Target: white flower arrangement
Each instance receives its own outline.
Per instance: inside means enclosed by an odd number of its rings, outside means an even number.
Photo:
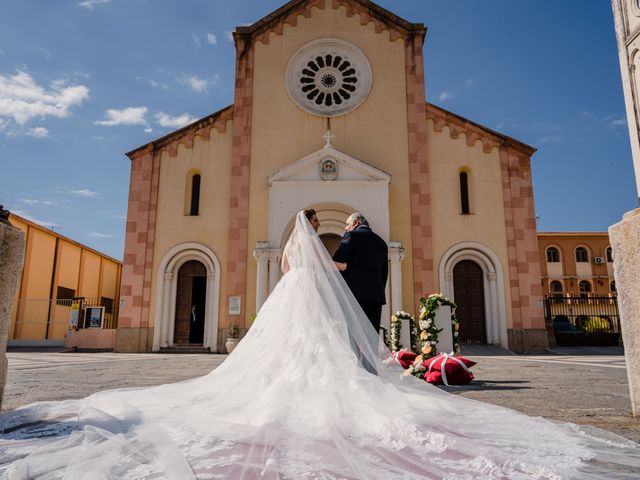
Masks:
[[[393,316],[392,314],[390,327],[391,333],[390,348],[392,352],[399,352],[403,347],[400,341],[402,320],[406,320],[409,321],[410,330],[411,350],[416,352],[417,344],[417,331],[415,319],[410,313],[403,311],[397,311]]]

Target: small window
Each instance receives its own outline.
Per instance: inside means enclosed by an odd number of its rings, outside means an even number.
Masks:
[[[549,247],[546,252],[547,262],[551,263],[555,263],[560,262],[560,257],[559,250],[555,247]]]
[[[72,302],[70,301],[76,296],[76,291],[73,289],[62,287],[59,286],[57,289],[56,300],[57,305],[70,306]]]
[[[579,247],[575,249],[576,262],[584,263],[585,262],[589,262],[589,257],[587,251],[584,247]]]
[[[606,252],[606,258],[608,263],[613,263],[613,258],[612,247],[607,247]]]
[[[195,216],[199,215],[199,207],[200,191],[201,177],[198,173],[192,176],[191,194],[190,215]]]
[[[467,172],[462,171],[459,175],[461,210],[461,214],[470,214],[469,197],[469,193],[468,176]]]
[[[615,281],[611,281],[610,284],[610,292],[616,293],[617,292],[616,287],[616,283]]]
[[[591,283],[588,281],[584,280],[579,282],[579,286],[580,296],[584,298],[588,297],[588,295],[592,290]]]
[[[553,293],[562,293],[563,289],[562,283],[559,281],[552,281],[550,284],[550,291]]]

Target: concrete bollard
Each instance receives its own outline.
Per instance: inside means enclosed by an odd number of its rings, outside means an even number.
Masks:
[[[2,209],[0,204],[0,410],[2,406],[2,402],[7,375],[7,362],[6,351],[10,319],[11,305],[13,298],[23,266],[25,246],[25,237],[22,231],[10,225],[8,221],[8,212]]]
[[[640,416],[640,247],[640,208],[623,215],[623,220],[609,228],[609,235],[612,247],[614,259],[614,270],[620,315],[621,331],[624,345],[633,416]]]

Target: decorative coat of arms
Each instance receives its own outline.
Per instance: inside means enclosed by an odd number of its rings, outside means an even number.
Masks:
[[[338,171],[337,164],[336,160],[330,157],[328,157],[321,160],[320,165],[320,177],[325,181],[332,181],[336,179],[338,175]]]

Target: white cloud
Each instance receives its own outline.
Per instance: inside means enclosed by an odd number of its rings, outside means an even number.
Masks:
[[[71,190],[70,193],[74,195],[83,197],[88,198],[95,198],[100,196],[100,194],[91,190],[87,189],[80,189],[78,190]]]
[[[153,129],[151,128],[145,128],[144,131],[144,133],[149,134],[153,133]]]
[[[148,111],[147,107],[129,107],[121,110],[113,109],[107,110],[105,114],[105,120],[99,121],[95,121],[94,124],[105,126],[128,125],[148,125],[145,119],[145,115]]]
[[[224,34],[226,39],[231,42],[233,43],[234,42],[233,33],[230,31],[225,31]]]
[[[624,127],[627,125],[627,120],[624,116],[620,118],[616,118],[612,120],[611,120],[609,124],[611,128]]]
[[[564,140],[562,136],[556,135],[554,136],[549,136],[543,137],[538,140],[538,143],[560,143],[564,142]]]
[[[110,0],[86,0],[77,4],[78,7],[86,8],[87,9],[92,10],[96,5],[109,3]]]
[[[209,44],[213,45],[217,43],[217,36],[211,33],[207,33],[207,40]]]
[[[30,198],[20,198],[19,197],[18,202],[28,205],[35,205],[39,204],[46,205],[54,205],[56,204],[52,201],[46,200],[41,200]]]
[[[178,116],[172,117],[167,114],[163,112],[156,113],[157,122],[160,126],[168,128],[180,128],[189,124],[197,120],[197,118],[193,117],[186,113]]]
[[[195,91],[199,93],[206,92],[208,85],[208,81],[200,78],[194,75],[186,78],[181,82],[188,85]]]
[[[44,138],[48,137],[49,131],[47,128],[43,127],[36,127],[31,129],[30,129],[25,132],[26,135],[29,136],[36,138]]]
[[[442,91],[438,97],[439,101],[444,102],[445,102],[450,99],[454,98],[454,95],[447,91]]]
[[[89,89],[83,85],[65,87],[62,81],[57,80],[52,83],[49,90],[37,85],[33,78],[28,73],[21,71],[12,76],[6,76],[0,75],[0,117],[11,118],[21,126],[33,118],[51,116],[62,118],[69,116],[69,109],[80,104],[89,97]]]
[[[94,232],[92,232],[88,234],[89,237],[100,238],[106,238],[104,239],[111,238],[115,238],[119,237],[119,234],[109,234]]]
[[[192,39],[195,44],[199,47],[201,46],[201,42],[198,36],[194,33],[192,33],[191,36]]]
[[[145,77],[140,76],[136,77],[137,80],[141,80],[146,82],[150,85],[155,88],[168,89],[169,87],[165,84],[159,82]]]
[[[472,88],[476,84],[475,80],[471,78],[467,78],[464,83],[465,88]]]

